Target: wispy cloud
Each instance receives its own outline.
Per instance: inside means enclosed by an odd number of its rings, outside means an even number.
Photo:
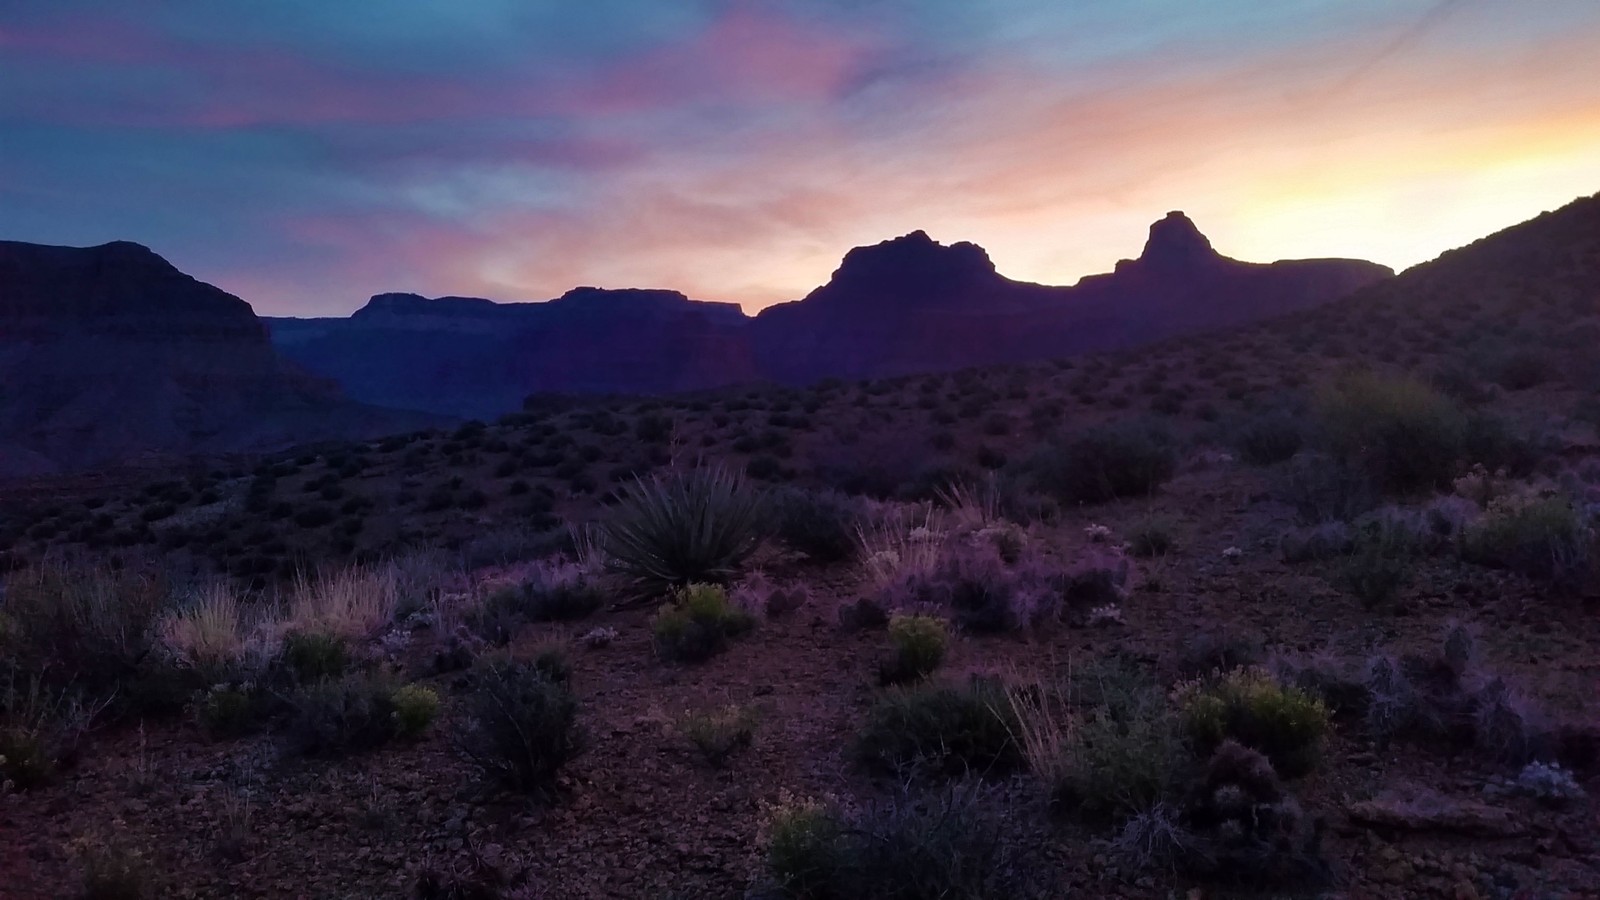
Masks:
[[[245,5],[173,0],[145,8],[87,0],[63,0],[0,13],[0,237],[58,242],[139,240],[270,312],[340,312],[390,288],[540,299],[578,283],[659,286],[755,306],[798,296],[825,278],[846,248],[915,229],[984,243],[1007,275],[1065,283],[1137,250],[1148,222],[1171,208],[1186,208],[1224,251],[1246,258],[1343,254],[1405,265],[1600,185],[1600,8],[1587,0],[1549,0],[1535,8],[1476,2],[1176,2],[1064,4],[1050,0],[800,0],[549,4],[496,0],[330,4],[301,0]]]

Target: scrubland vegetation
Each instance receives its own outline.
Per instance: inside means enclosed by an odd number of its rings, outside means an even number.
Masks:
[[[1591,800],[1600,753],[1594,691],[1600,466],[1594,349],[1555,335],[1595,315],[1558,293],[1520,298],[1515,307],[1404,305],[1381,293],[1279,323],[1110,357],[799,389],[761,388],[679,398],[540,405],[497,423],[307,451],[101,493],[64,486],[1,523],[8,566],[0,608],[0,821],[16,826],[30,891],[99,897],[263,895],[474,897],[589,896],[967,897],[1164,896],[1184,890],[1412,897],[1575,896],[1600,884]]]

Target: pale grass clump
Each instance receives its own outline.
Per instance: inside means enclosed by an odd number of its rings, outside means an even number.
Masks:
[[[168,611],[157,624],[157,635],[161,644],[174,657],[197,670],[214,672],[224,670],[243,661],[252,638],[255,624],[249,621],[239,597],[226,584],[218,582],[204,588],[190,604]]]
[[[1016,724],[1015,739],[1029,768],[1039,780],[1052,788],[1067,782],[1076,771],[1075,754],[1078,746],[1075,721],[1067,711],[1067,693],[1064,689],[1037,679],[1008,678],[1005,694]]]
[[[890,514],[878,517],[869,523],[858,526],[857,538],[865,571],[872,584],[881,589],[910,576],[932,573],[940,560],[946,535],[944,513],[931,507],[923,507],[907,515]]]
[[[301,576],[294,587],[287,626],[291,631],[325,634],[353,641],[365,639],[393,621],[399,600],[399,585],[395,567],[391,564],[371,567],[350,567],[312,577]]]

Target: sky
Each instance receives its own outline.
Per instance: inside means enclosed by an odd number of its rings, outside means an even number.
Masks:
[[[1139,253],[1149,224],[1174,208],[1186,211],[1222,253],[1251,261],[1345,255],[1404,268],[1600,188],[1600,9],[1597,0],[983,0],[272,0],[0,0],[0,238],[77,246],[132,239],[271,315],[342,315],[385,290],[542,300],[578,285],[675,288],[699,299],[741,302],[748,311],[799,297],[826,281],[846,250],[921,229],[943,242],[977,241],[1010,278],[1065,285]]]

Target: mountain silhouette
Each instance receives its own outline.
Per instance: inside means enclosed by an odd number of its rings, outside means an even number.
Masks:
[[[370,408],[344,398],[334,381],[311,375],[283,360],[270,344],[267,330],[245,301],[186,275],[146,247],[121,241],[83,249],[6,241],[0,247],[0,475],[30,475],[97,466],[143,456],[255,450],[315,439],[375,434],[427,424],[433,417]]]
[[[800,299],[745,317],[735,305],[699,302],[674,291],[579,288],[548,302],[500,303],[473,298],[380,294],[349,318],[268,319],[278,349],[310,370],[337,380],[356,398],[379,405],[402,405],[439,413],[487,418],[515,409],[520,398],[535,393],[661,393],[700,389],[755,380],[800,384],[826,377],[864,378],[1042,358],[1132,346],[1179,334],[1228,327],[1313,307],[1393,274],[1388,268],[1359,260],[1303,260],[1254,265],[1222,257],[1187,217],[1175,211],[1153,225],[1140,258],[1119,263],[1114,272],[1084,279],[1073,287],[1054,287],[1005,279],[981,246],[968,242],[941,244],[922,231],[849,251],[828,282]]]

